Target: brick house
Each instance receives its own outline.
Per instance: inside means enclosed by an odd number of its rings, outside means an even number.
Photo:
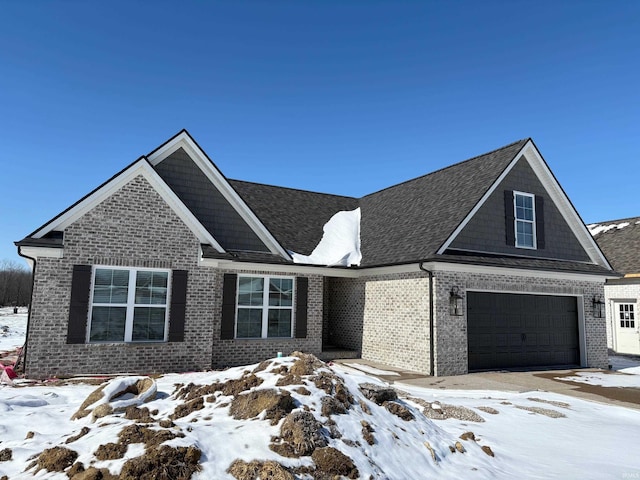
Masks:
[[[605,320],[594,315],[593,299],[602,294],[604,281],[616,275],[530,138],[522,140],[477,157],[360,198],[343,197],[227,179],[185,130],[130,165],[15,245],[34,266],[34,285],[28,328],[25,366],[28,376],[100,373],[185,371],[251,363],[299,349],[325,358],[348,354],[433,375],[453,375],[475,370],[564,365],[603,367],[607,364]],[[350,265],[330,266],[295,262],[294,252],[308,256],[323,238],[323,227],[340,212],[357,212],[361,260]]]
[[[638,301],[640,297],[640,217],[609,221],[590,225],[588,227],[594,238],[611,263],[616,272],[623,274],[623,278],[608,279],[605,284],[602,308],[606,311],[607,344],[609,348],[618,353],[640,355],[640,325],[638,315]]]

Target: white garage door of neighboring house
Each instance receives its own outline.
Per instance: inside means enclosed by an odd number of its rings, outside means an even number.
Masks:
[[[614,318],[613,318],[616,337],[616,346],[615,350],[619,353],[640,354],[640,327],[637,316],[637,304],[630,302],[614,302]]]

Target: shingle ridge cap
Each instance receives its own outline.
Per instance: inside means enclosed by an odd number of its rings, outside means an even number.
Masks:
[[[465,160],[449,165],[428,173],[381,189],[366,195],[361,198],[365,198],[382,192],[414,181],[419,180],[443,171],[455,167],[457,167],[465,163],[476,160],[481,157],[487,156],[502,150],[510,148],[520,143],[525,144],[532,139],[530,137],[515,141],[509,144],[475,156]]]
[[[262,186],[284,190],[288,190],[327,196],[333,197],[337,197],[354,200],[358,200],[358,197],[327,193],[298,188],[281,186],[268,184],[260,182],[256,182],[244,180],[234,179],[228,179],[228,181]]]

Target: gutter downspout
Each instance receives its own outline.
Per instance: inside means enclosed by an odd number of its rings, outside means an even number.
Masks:
[[[419,265],[419,269],[427,273],[429,277],[429,320],[430,352],[430,367],[429,371],[430,376],[434,376],[435,369],[434,364],[434,344],[435,346],[434,337],[434,304],[433,279],[434,275],[433,272],[425,268],[424,267],[424,261],[420,261]]]
[[[26,259],[28,263],[32,263],[31,293],[30,298],[28,309],[28,314],[24,345],[22,350],[21,355],[19,355],[15,365],[16,370],[20,363],[21,357],[23,366],[22,369],[25,374],[26,372],[26,359],[30,325],[31,321],[32,309],[32,304],[34,292],[35,280],[35,276],[37,261],[36,257],[30,257],[21,253],[21,247],[18,247],[18,255]]]

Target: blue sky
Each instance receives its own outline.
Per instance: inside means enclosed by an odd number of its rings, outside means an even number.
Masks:
[[[241,1],[123,2],[45,1],[14,2],[0,0],[0,173],[0,259],[19,260],[13,242],[24,237],[140,156],[149,152],[185,127],[227,177],[336,194],[360,196],[531,136],[586,223],[640,215],[637,184],[640,178],[640,2],[634,1],[395,1]]]

